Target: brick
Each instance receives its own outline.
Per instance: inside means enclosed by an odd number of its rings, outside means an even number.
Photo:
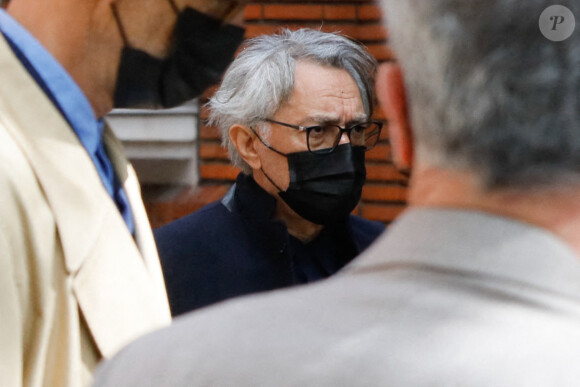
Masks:
[[[388,122],[386,122],[383,126],[380,136],[380,141],[388,141],[389,139],[389,133],[388,126]]]
[[[362,216],[361,215],[360,205],[357,205],[351,212],[352,215]]]
[[[262,5],[256,4],[249,4],[245,6],[244,13],[244,19],[247,20],[253,20],[262,18]]]
[[[181,191],[176,198],[172,200],[162,201],[146,201],[145,206],[149,215],[149,219],[152,227],[157,228],[196,211],[205,205],[222,198],[226,193],[231,184],[220,184],[218,185],[208,185],[192,188],[187,188]]]
[[[338,33],[345,36],[352,38],[358,39],[356,35],[357,33],[357,26],[353,25],[333,23],[326,23],[321,26],[321,30],[325,32],[329,32]]]
[[[228,153],[226,149],[222,147],[220,143],[215,143],[204,143],[200,144],[200,158],[204,161],[208,159],[213,160],[228,160]]]
[[[246,25],[245,38],[247,39],[267,34],[274,34],[281,31],[284,26],[280,24],[252,25]]]
[[[322,30],[326,32],[338,32],[349,37],[362,41],[362,42],[369,41],[386,40],[387,36],[386,30],[381,24],[371,25],[357,25],[337,23],[326,23],[322,26]]]
[[[389,143],[378,143],[375,147],[366,153],[366,160],[379,161],[385,161],[390,160],[391,155],[391,151]]]
[[[199,138],[203,140],[217,140],[221,139],[221,135],[219,130],[217,127],[201,125],[199,131]]]
[[[363,204],[361,207],[361,216],[368,219],[373,220],[379,221],[387,223],[391,222],[401,214],[405,210],[406,206],[404,205],[377,205]]]
[[[305,28],[320,29],[321,27],[320,22],[312,23],[308,23],[284,23],[262,24],[247,24],[246,29],[245,38],[247,39],[255,37],[260,35],[267,34],[273,34],[281,32],[284,29],[296,30],[298,29]]]
[[[206,102],[211,96],[213,96],[219,87],[218,83],[217,85],[213,85],[204,90],[204,91],[200,99],[202,102]]]
[[[328,22],[316,19],[310,21],[303,19],[301,20],[294,20],[290,23],[277,23],[273,21],[269,21],[263,24],[257,24],[247,23],[245,37],[249,38],[265,34],[272,34],[280,31],[284,28],[295,30],[301,28],[306,28],[319,29],[325,32],[337,33],[360,41],[364,43],[367,41],[375,41],[380,40],[386,42],[387,32],[381,25],[362,26],[350,24]]]
[[[406,182],[407,178],[403,175],[399,173],[397,169],[393,165],[385,164],[371,164],[367,163],[366,169],[367,173],[367,180],[375,180],[383,182],[391,181],[395,182]]]
[[[368,201],[402,202],[405,202],[407,198],[407,188],[403,186],[388,185],[372,184],[366,184],[363,189],[362,199]]]
[[[382,11],[379,5],[359,5],[358,8],[358,19],[362,21],[374,21],[381,20],[382,16]]]
[[[163,203],[151,202],[144,199],[144,204],[146,209],[151,227],[155,229],[175,220],[173,213],[173,203]]]
[[[221,199],[228,191],[230,184],[220,184],[218,185],[205,185],[186,190],[182,193],[174,203],[173,216],[176,219],[180,218],[188,214],[196,211],[205,205]]]
[[[217,180],[235,180],[240,171],[239,169],[229,164],[221,163],[207,163],[200,166],[200,174],[202,179]]]
[[[323,18],[326,20],[356,20],[357,10],[355,6],[343,5],[323,5]]]
[[[386,117],[383,112],[377,101],[374,112],[373,117],[374,120],[385,121],[386,119]],[[383,131],[385,128],[385,124],[383,127]]]
[[[378,23],[377,24],[361,25],[357,25],[357,38],[364,41],[366,40],[379,41],[384,41],[388,38],[388,34],[386,28],[382,24]]]
[[[323,18],[323,7],[320,5],[264,5],[263,14],[264,19],[285,20],[318,20]]]
[[[376,61],[382,62],[389,61],[394,59],[394,54],[389,47],[388,47],[383,43],[378,44],[367,44],[366,46],[370,54],[378,60]]]

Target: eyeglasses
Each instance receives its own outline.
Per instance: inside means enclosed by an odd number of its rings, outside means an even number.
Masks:
[[[348,128],[343,128],[337,125],[330,124],[311,126],[306,127],[297,125],[293,125],[269,119],[265,119],[264,121],[306,132],[307,136],[307,145],[308,149],[311,153],[322,154],[332,153],[338,145],[341,137],[343,133],[347,133],[352,146],[363,146],[366,152],[373,148],[378,141],[383,123],[375,121],[360,123],[354,125]]]

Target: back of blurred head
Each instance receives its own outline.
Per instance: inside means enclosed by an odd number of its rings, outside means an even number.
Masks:
[[[548,40],[540,31],[538,22],[541,13],[554,2],[546,0],[460,0],[383,0],[390,40],[403,71],[408,99],[409,117],[413,131],[415,159],[441,168],[475,173],[485,189],[502,188],[527,189],[580,183],[580,39],[577,29],[567,40],[559,42]],[[562,1],[562,5],[567,7],[576,15],[580,15],[580,5],[575,1]]]

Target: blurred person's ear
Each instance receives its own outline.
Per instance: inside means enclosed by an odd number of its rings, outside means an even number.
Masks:
[[[260,142],[259,141],[250,128],[244,125],[235,124],[229,130],[229,136],[230,140],[237,150],[242,159],[254,170],[259,170],[261,167],[261,160],[256,149],[256,142]]]
[[[378,71],[376,82],[376,92],[379,103],[388,121],[388,127],[392,158],[396,167],[403,171],[408,172],[411,170],[413,162],[413,137],[408,115],[406,95],[402,71],[399,65],[395,63],[390,62],[381,64]]]

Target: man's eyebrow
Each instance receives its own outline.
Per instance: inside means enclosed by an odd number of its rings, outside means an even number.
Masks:
[[[325,113],[316,114],[316,113],[310,115],[306,117],[301,121],[303,126],[306,123],[312,123],[312,122],[320,124],[335,124],[340,121],[340,117],[337,115],[323,114]]]
[[[346,123],[346,125],[347,127],[358,124],[366,122],[370,121],[369,120],[369,118],[367,114],[362,114],[354,117]]]
[[[298,125],[304,126],[307,123],[315,122],[321,124],[334,124],[338,125],[341,121],[340,117],[336,115],[322,114],[313,114],[300,121],[302,122]],[[363,113],[352,118],[345,124],[348,126],[368,121],[368,116]]]

